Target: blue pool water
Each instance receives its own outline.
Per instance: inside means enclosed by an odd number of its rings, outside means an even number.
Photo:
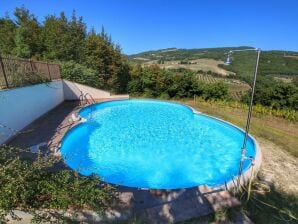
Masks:
[[[174,189],[191,187],[206,184],[210,186],[216,186],[221,185],[230,180],[237,175],[244,133],[237,128],[227,123],[205,115],[193,113],[192,109],[180,104],[151,100],[122,100],[95,104],[81,110],[79,114],[87,120],[73,128],[65,135],[62,142],[61,153],[66,163],[73,169],[84,175],[97,174],[105,181],[110,183],[133,187],[161,189]],[[250,137],[247,146],[247,156],[255,157],[256,151],[254,142]],[[246,160],[244,164],[244,171],[250,167],[250,161]]]

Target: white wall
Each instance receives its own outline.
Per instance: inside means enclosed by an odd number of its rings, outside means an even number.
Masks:
[[[1,126],[3,124],[13,129],[18,131],[22,129],[33,121],[59,104],[64,101],[64,96],[63,85],[61,80],[57,80],[46,84],[40,84],[24,87],[6,90],[0,90],[0,144],[4,143],[13,136],[13,132],[9,129]]]
[[[82,92],[84,96],[87,92],[88,93],[95,99],[128,99],[129,97],[129,95],[111,95],[110,92],[109,92],[84,85],[69,81],[65,80],[63,80],[64,98],[66,100],[79,100],[79,98]]]
[[[128,99],[129,95],[115,95],[111,96],[109,92],[65,80],[57,80],[46,84],[39,84],[26,87],[4,90],[0,90],[0,144],[4,143],[14,136],[14,130],[19,131],[41,116],[61,103],[65,100],[78,100],[82,90],[83,94],[88,93],[95,99],[105,99],[109,100],[116,99]],[[8,127],[3,127],[4,125]]]
[[[109,98],[110,97],[110,93],[109,92],[98,89],[88,86],[65,80],[63,80],[64,95],[64,99],[67,100],[78,100],[80,95],[81,95],[81,90],[85,96],[86,93],[88,93],[95,99]]]

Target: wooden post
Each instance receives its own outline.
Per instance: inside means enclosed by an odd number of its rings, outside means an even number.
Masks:
[[[50,72],[49,63],[47,61],[46,65],[47,64],[48,73],[50,80],[52,80]]]
[[[7,88],[9,88],[9,86],[6,74],[4,66],[1,55],[0,58],[0,63],[2,70],[5,82]]]
[[[29,60],[31,68],[31,71],[34,72],[32,61],[30,58]]]

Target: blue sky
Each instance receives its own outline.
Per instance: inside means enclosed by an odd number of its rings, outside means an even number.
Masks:
[[[60,11],[65,11],[66,15],[70,16],[73,9],[84,18],[88,28],[94,27],[98,32],[104,26],[115,42],[120,44],[124,53],[130,54],[148,50],[172,47],[185,48],[197,48],[250,45],[267,50],[271,49],[290,50],[298,51],[298,0],[183,0],[117,0],[77,0],[73,1],[67,0],[0,0],[0,15],[4,16],[7,11],[11,16],[14,8],[23,4],[42,22],[44,16],[50,14],[58,15]]]

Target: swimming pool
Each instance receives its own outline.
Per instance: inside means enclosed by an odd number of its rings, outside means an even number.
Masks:
[[[68,166],[84,175],[96,174],[100,176],[102,180],[110,183],[132,187],[160,189],[169,189],[186,188],[200,185],[219,186],[228,182],[238,174],[239,163],[241,154],[241,150],[244,134],[242,130],[226,122],[203,114],[195,113],[190,107],[180,104],[163,101],[151,100],[119,100],[94,104],[82,109],[79,114],[86,120],[75,126],[64,136],[61,146],[61,154]],[[247,144],[246,156],[256,157],[256,142],[249,136]],[[243,172],[250,168],[251,160],[245,160],[243,167]]]

